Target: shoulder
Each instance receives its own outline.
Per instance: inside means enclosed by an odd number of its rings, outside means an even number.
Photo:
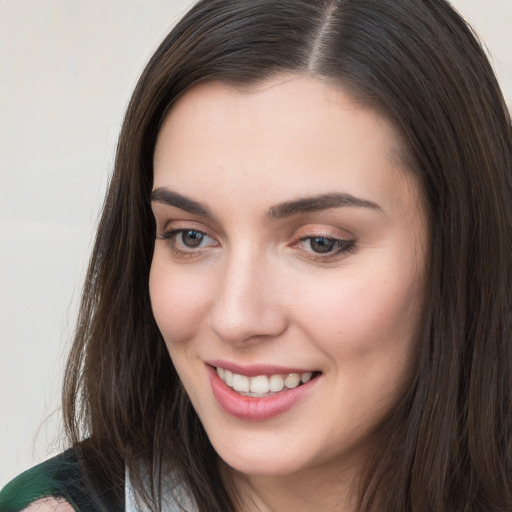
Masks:
[[[42,463],[22,473],[4,487],[0,493],[0,510],[8,512],[14,512],[25,509],[32,503],[39,508],[31,508],[31,510],[43,510],[42,499],[50,497],[61,498],[67,495],[66,490],[68,480],[76,477],[78,461],[73,456],[73,452],[69,450]],[[41,501],[38,505],[34,504],[39,500]]]
[[[43,498],[31,503],[29,506],[23,509],[23,512],[74,512],[73,507],[65,500],[61,498],[54,498]]]
[[[117,499],[118,493],[107,490],[92,488],[83,465],[77,456],[75,449],[70,449],[22,473],[4,487],[0,492],[0,512],[18,512],[22,511],[39,512],[53,511],[62,512],[70,512],[74,510],[80,510],[80,512],[94,512],[100,510],[119,511],[124,509],[124,504]]]

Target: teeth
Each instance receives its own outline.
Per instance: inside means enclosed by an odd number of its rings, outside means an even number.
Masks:
[[[301,381],[301,377],[300,375],[296,373],[292,373],[287,376],[285,380],[285,385],[287,388],[292,389],[298,386]]]
[[[280,375],[273,375],[270,377],[270,381],[269,383],[270,387],[270,391],[274,392],[278,392],[282,390],[283,389],[285,384],[284,382],[284,378]]]
[[[264,396],[279,392],[285,389],[293,389],[302,384],[309,382],[313,376],[313,372],[293,373],[286,375],[279,375],[279,374],[268,376],[263,375],[252,377],[232,373],[231,371],[217,367],[217,372],[220,378],[230,387],[242,394],[249,396]]]
[[[233,374],[233,389],[234,389],[239,392],[245,392],[245,393],[249,392],[249,378],[246,376],[241,375],[237,374]]]
[[[254,393],[258,393],[263,394],[269,392],[270,386],[268,377],[264,376],[259,376],[255,377],[250,377],[250,391]]]
[[[310,382],[308,381],[311,380],[312,376],[312,372],[306,372],[301,375],[301,382],[304,383]]]
[[[226,384],[231,387],[233,386],[233,373],[228,370],[224,370],[224,377],[223,379]]]

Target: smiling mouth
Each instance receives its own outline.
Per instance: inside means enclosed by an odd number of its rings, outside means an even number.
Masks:
[[[311,372],[265,375],[253,376],[251,377],[231,372],[232,371],[219,367],[215,367],[216,371],[221,380],[229,387],[243,396],[261,398],[272,396],[281,392],[296,388],[307,383],[318,375],[320,372]]]

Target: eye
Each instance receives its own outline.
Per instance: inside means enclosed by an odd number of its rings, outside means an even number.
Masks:
[[[214,239],[203,232],[195,229],[177,229],[175,230],[171,230],[158,236],[159,239],[166,241],[173,254],[182,257],[194,255],[203,250],[219,244]]]
[[[195,230],[183,230],[178,238],[187,248],[197,248],[201,246],[209,237],[203,233],[199,231]]]
[[[302,250],[309,254],[309,258],[321,260],[335,257],[350,252],[355,247],[355,240],[348,240],[322,236],[312,236],[301,238],[297,245]]]
[[[336,246],[337,241],[331,238],[321,237],[309,238],[309,244],[312,250],[317,253],[328,253],[334,250]]]

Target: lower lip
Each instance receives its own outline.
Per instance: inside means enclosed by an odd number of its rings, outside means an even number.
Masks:
[[[268,397],[259,398],[253,397],[247,397],[236,392],[222,381],[218,375],[215,368],[208,366],[210,383],[214,397],[225,412],[239,419],[255,421],[262,421],[279,415],[289,410],[295,405],[303,399],[316,387],[319,377],[315,377],[307,383],[286,391],[282,391]]]

